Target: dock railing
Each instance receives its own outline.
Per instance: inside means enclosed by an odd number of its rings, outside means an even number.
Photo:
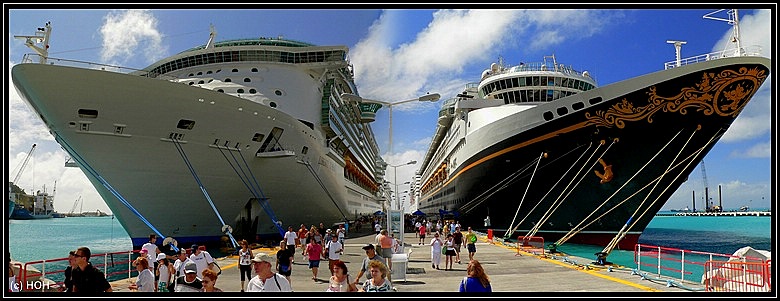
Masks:
[[[766,266],[771,266],[771,261],[754,257],[712,253],[648,245],[636,244],[634,252],[634,260],[638,270],[656,274],[659,278],[663,277],[676,279],[683,283],[700,283],[705,284],[712,281],[712,277],[720,275],[717,270],[722,267],[724,271],[734,266],[750,266],[751,275],[754,276],[760,273],[760,277],[728,279],[731,286],[745,288],[758,286],[764,287],[762,283],[757,283],[759,278],[763,281],[771,281],[771,270]],[[725,283],[723,279],[716,280]]]
[[[65,270],[69,265],[67,257],[44,260],[33,261],[24,263],[15,263],[14,265],[18,270],[17,283],[20,291],[28,291],[55,292],[64,290]],[[138,272],[133,266],[132,263],[139,255],[140,250],[131,250],[127,251],[95,254],[90,257],[90,261],[94,267],[102,270],[106,278],[109,282],[118,280],[127,279],[137,276]]]
[[[518,236],[516,243],[517,252],[516,256],[520,254],[521,250],[526,252],[537,253],[544,255],[544,238],[540,236],[529,236],[531,237]]]

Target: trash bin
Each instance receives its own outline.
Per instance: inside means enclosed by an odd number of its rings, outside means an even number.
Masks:
[[[392,266],[392,270],[391,277],[393,281],[403,279],[404,282],[406,282],[406,273],[408,261],[408,256],[405,254],[393,254],[391,258]]]

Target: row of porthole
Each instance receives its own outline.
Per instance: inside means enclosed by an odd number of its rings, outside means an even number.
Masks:
[[[557,116],[562,116],[567,115],[569,111],[567,107],[560,107],[556,109]],[[549,121],[555,118],[555,114],[551,111],[547,111],[543,113],[543,117],[545,121]],[[582,109],[586,106],[581,102],[577,102],[572,105],[572,110],[577,111]],[[588,100],[588,101],[591,106],[600,103],[603,99],[600,97],[595,97]]]
[[[232,82],[232,79],[228,78],[225,78],[224,82]],[[251,82],[251,79],[249,78],[244,78],[244,82]],[[203,84],[206,83],[202,80],[201,80],[197,83],[199,84]],[[194,81],[190,81],[189,84],[190,85],[194,85],[195,83]],[[211,79],[207,82],[210,83],[214,80],[212,79]]]
[[[219,69],[214,72],[213,72],[210,70],[206,71],[205,75],[206,74],[218,73],[221,72],[221,69]],[[198,72],[197,74],[193,73],[190,73],[189,76],[201,75],[205,74],[202,72]],[[255,73],[259,71],[258,68],[253,68],[252,67],[251,72]],[[230,71],[235,73],[240,71],[236,68],[235,68]]]

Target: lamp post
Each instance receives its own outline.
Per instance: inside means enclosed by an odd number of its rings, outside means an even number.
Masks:
[[[391,103],[387,102],[370,99],[365,99],[361,97],[354,94],[346,93],[342,93],[341,97],[350,101],[360,102],[364,101],[369,101],[379,103],[389,108],[389,145],[388,154],[392,154],[393,145],[392,142],[392,137],[393,127],[392,118],[393,106],[405,103],[417,101],[426,102],[437,102],[440,98],[440,94],[436,93],[431,94],[427,94],[414,99],[405,100]]]
[[[394,180],[395,190],[394,190],[396,202],[397,207],[396,208],[397,210],[401,210],[400,205],[400,197],[398,193],[398,187],[399,185],[397,181],[397,168],[401,166],[412,165],[416,164],[418,162],[414,160],[403,164],[395,165],[390,165],[394,170]]]

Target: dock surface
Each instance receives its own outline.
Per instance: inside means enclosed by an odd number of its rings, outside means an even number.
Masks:
[[[617,267],[609,268],[593,264],[593,260],[562,254],[544,255],[526,252],[502,243],[488,241],[486,236],[480,234],[475,256],[482,264],[491,281],[493,292],[519,296],[526,292],[536,292],[551,293],[558,295],[570,293],[575,297],[584,292],[601,293],[648,293],[650,297],[655,293],[680,292],[686,296],[705,291],[701,285],[686,283],[684,287],[669,286],[667,281],[661,281],[633,272],[631,267]],[[392,283],[397,294],[410,293],[420,294],[427,293],[445,294],[458,292],[460,282],[466,275],[468,254],[464,246],[461,260],[462,264],[454,263],[451,271],[431,269],[429,237],[424,245],[418,245],[419,239],[412,233],[406,233],[404,244],[407,253],[411,250],[406,266],[407,270],[405,279],[394,276]],[[297,249],[291,277],[291,282],[294,293],[305,293],[309,296],[313,292],[325,294],[330,274],[326,260],[321,262],[317,281],[312,280],[312,274],[308,267],[308,262],[301,254],[301,250]],[[341,258],[347,265],[351,277],[356,277],[365,254],[361,247],[374,241],[374,233],[349,234],[345,242],[345,250]],[[223,272],[218,278],[216,286],[226,292],[241,294],[241,285],[236,255],[217,259]],[[134,278],[112,282],[115,292],[129,292],[128,285],[134,282]],[[253,252],[262,252],[275,257],[275,249],[259,248]],[[439,267],[444,268],[444,255]],[[399,271],[393,275],[403,275]],[[399,268],[397,263],[394,269]]]

